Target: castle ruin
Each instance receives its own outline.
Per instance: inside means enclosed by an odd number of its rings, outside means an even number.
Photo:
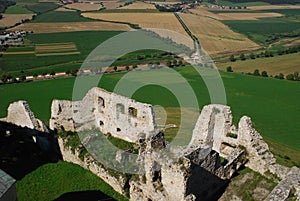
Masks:
[[[129,189],[130,200],[141,200],[145,201],[154,200],[172,201],[177,200],[217,200],[222,194],[224,188],[237,170],[243,165],[263,175],[274,174],[281,180],[268,197],[265,200],[287,200],[292,192],[300,201],[300,171],[298,167],[288,168],[277,164],[273,155],[259,133],[254,128],[250,118],[245,116],[240,119],[237,128],[233,123],[232,113],[230,107],[222,105],[208,105],[203,108],[193,131],[190,143],[185,146],[177,147],[172,146],[165,140],[164,135],[156,126],[154,113],[151,105],[137,102],[131,99],[111,93],[99,88],[92,88],[81,101],[53,100],[51,110],[50,129],[58,131],[83,131],[93,128],[117,138],[133,143],[139,148],[137,164],[145,171],[141,174],[133,175],[129,178],[123,173],[114,173],[97,161],[90,155],[86,154],[82,160],[79,156],[84,146],[76,148],[74,154],[70,147],[66,146],[66,139],[58,138],[59,147],[64,160],[70,162],[78,164],[97,175],[109,184],[118,192],[124,195]],[[11,104],[8,110],[8,117],[1,120],[15,124],[49,132],[34,116],[24,101]],[[125,151],[121,153],[115,153],[118,162],[128,159]],[[14,115],[19,113],[23,115]],[[220,162],[222,157],[224,161]]]

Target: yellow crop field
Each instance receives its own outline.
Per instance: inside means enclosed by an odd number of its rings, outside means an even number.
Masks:
[[[297,54],[291,54],[279,56],[277,56],[269,58],[260,58],[253,60],[238,61],[234,62],[222,63],[217,64],[218,69],[226,70],[227,67],[230,66],[232,67],[234,72],[236,72],[253,73],[255,69],[259,69],[261,71],[259,72],[266,71],[270,75],[274,76],[279,74],[280,73],[284,73],[282,74],[287,75],[295,72],[296,71],[300,72],[300,65],[299,67],[300,59],[300,53],[295,53]]]
[[[199,8],[195,9],[191,9],[190,11],[194,14],[201,16],[210,17],[214,19],[221,20],[256,20],[260,18],[279,17],[283,16],[282,14],[274,12],[260,12],[256,13],[238,12],[233,12],[215,13],[211,12],[208,10],[204,8]]]
[[[22,20],[29,19],[31,19],[33,15],[36,15],[34,14],[3,14],[3,18],[0,21],[0,27],[8,27],[13,26],[18,23],[22,22]]]
[[[121,9],[156,9],[156,8],[154,4],[146,3],[138,1],[136,2],[135,2],[126,6],[121,7]]]
[[[250,40],[245,36],[241,34],[234,32],[230,28],[219,21],[208,17],[191,14],[180,13],[180,17],[188,27],[193,34],[198,38],[200,42],[202,47],[211,55],[223,53],[228,53],[235,52],[252,49],[256,49],[260,47],[259,45]]]
[[[73,4],[69,4],[65,6],[67,8],[76,10],[85,11],[100,10],[98,9],[102,8],[102,5],[101,4],[87,3],[71,3]]]
[[[264,6],[253,6],[247,7],[248,9],[255,10],[265,10],[280,9],[300,9],[300,5],[266,5]]]
[[[128,26],[129,25],[106,22],[68,22],[64,23],[28,23],[22,24],[16,27],[9,29],[10,31],[15,30],[25,30],[32,31],[35,33],[48,33],[63,32],[84,31],[88,31],[109,30],[121,30],[126,31],[132,29]]]
[[[258,20],[260,18],[279,17],[283,16],[282,14],[273,12],[269,12],[267,13],[219,13],[218,16],[219,16],[221,20]]]
[[[169,13],[165,12],[166,13],[150,13],[152,14],[146,13],[83,13],[82,16],[95,19],[100,19],[112,21],[127,22],[134,24],[138,24],[141,28],[146,29],[164,29],[179,33],[187,37],[189,37],[173,13]],[[153,30],[157,33],[163,37],[168,37],[177,43],[185,44],[190,47],[194,47],[192,41],[188,38],[182,37],[175,33],[165,32],[162,30]]]

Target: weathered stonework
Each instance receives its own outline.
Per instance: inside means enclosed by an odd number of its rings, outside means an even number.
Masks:
[[[114,176],[106,169],[89,155],[86,155],[83,159],[83,160],[79,158],[80,151],[78,149],[73,153],[71,147],[67,147],[65,144],[64,139],[60,138],[58,138],[58,142],[63,158],[63,160],[69,162],[80,165],[82,167],[90,171],[102,179],[112,187],[113,189],[121,194],[125,194],[124,189],[125,184],[127,179],[126,177],[119,174],[118,176]]]
[[[133,100],[95,87],[90,90],[83,99],[82,101],[75,101],[77,102],[54,100],[52,103],[50,125],[50,129],[64,130],[69,131],[81,131],[93,128],[98,128],[103,133],[108,134],[108,133],[115,137],[131,142],[137,142],[141,137],[145,138],[156,132],[156,125],[154,119],[154,113],[151,105],[137,102]]]
[[[35,117],[28,104],[26,101],[16,101],[18,102],[11,103],[8,108],[8,114],[6,118],[0,120],[17,125],[23,127],[25,127],[43,132],[48,132],[48,130],[47,128],[42,121],[36,118]]]

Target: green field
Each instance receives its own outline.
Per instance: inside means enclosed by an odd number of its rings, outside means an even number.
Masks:
[[[112,197],[117,200],[123,201],[128,200],[113,190],[112,187],[107,184],[97,176],[77,165],[61,161],[57,162],[59,163],[46,164],[40,167],[17,182],[17,195],[19,201],[34,201],[38,200],[49,201],[56,199],[62,195],[69,192],[99,191],[105,192],[108,196]],[[76,194],[74,194],[72,199],[76,198]]]
[[[300,141],[298,133],[300,126],[294,120],[299,119],[300,111],[299,103],[300,93],[299,89],[300,83],[280,80],[276,80],[271,78],[265,78],[228,73],[221,73],[226,89],[228,104],[232,108],[236,123],[241,116],[246,115],[252,117],[256,128],[261,132],[263,136],[284,145],[300,150]],[[28,101],[33,111],[37,117],[47,122],[50,117],[50,108],[52,99],[56,98],[61,99],[71,99],[71,95],[74,81],[74,78],[67,78],[61,79],[18,84],[11,84],[0,86],[0,96],[1,104],[0,106],[1,116],[5,116],[7,107],[11,102],[22,99]],[[165,107],[177,107],[177,101],[171,99],[164,90],[159,90],[154,86],[152,87],[146,87],[145,90],[140,89],[133,97],[139,101],[155,104],[159,104]],[[192,68],[188,67],[175,68],[185,77],[186,77],[196,93],[199,103],[199,109],[205,105],[210,103],[210,101],[206,88],[201,79]],[[111,91],[116,83],[122,77],[122,73],[105,75],[101,83],[101,87]]]
[[[268,18],[256,20],[234,20],[222,21],[228,26],[235,31],[246,35],[252,40],[261,44],[266,44],[268,38],[275,34],[282,34],[289,33],[297,31],[299,31],[300,27],[300,20],[298,19],[290,18],[286,17],[283,17],[279,18]]]
[[[27,55],[28,54],[20,55],[3,55],[0,59],[0,65],[2,70],[6,72],[14,75],[19,76],[21,71],[40,72],[44,70],[50,71],[54,70],[60,72],[64,71],[64,70],[69,68],[74,69],[73,63],[82,62],[91,51],[100,44],[104,41],[122,32],[119,31],[83,31],[81,32],[73,32],[41,34],[35,34],[29,35],[25,38],[30,41],[30,45],[34,44],[53,43],[59,43],[74,42],[78,50],[82,54],[78,55],[52,56],[37,57],[33,54]],[[64,66],[63,70],[58,66]],[[17,47],[13,50],[16,51]]]
[[[35,13],[44,13],[55,9],[61,6],[58,5],[58,4],[50,2],[45,2],[47,3],[39,3],[31,5],[27,5],[26,8],[31,11]]]
[[[20,5],[14,5],[16,6],[12,6],[8,7],[5,11],[5,14],[30,14],[34,12],[31,11],[26,9],[24,6]]]
[[[252,6],[257,6],[270,5],[269,3],[265,2],[258,1],[256,2],[250,2],[240,3],[236,3],[228,1],[222,0],[217,0],[216,3],[216,4],[224,6],[238,7],[238,6],[242,7],[247,6],[245,7]]]
[[[82,17],[79,12],[60,11],[51,11],[39,15],[32,21],[31,21],[32,23],[41,22],[80,22],[86,22],[95,21],[95,20],[87,18]]]

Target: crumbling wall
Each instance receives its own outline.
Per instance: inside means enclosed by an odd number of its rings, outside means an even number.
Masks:
[[[82,167],[90,171],[102,179],[107,183],[116,191],[123,195],[125,194],[124,187],[127,180],[127,178],[123,175],[119,174],[119,175],[114,176],[104,167],[95,160],[89,155],[85,156],[82,161],[79,157],[80,152],[77,150],[75,150],[74,154],[71,148],[66,146],[65,145],[64,139],[58,137],[58,141],[62,156],[64,161],[65,161],[80,165]]]
[[[290,197],[294,197],[293,200],[295,200],[299,201],[300,199],[300,169],[296,167],[292,167],[286,175],[273,190],[265,200],[266,201],[276,201],[280,200],[281,201],[285,201],[289,199]]]
[[[9,105],[8,110],[8,114],[6,118],[1,119],[1,121],[3,121],[17,125],[23,127],[25,127],[43,132],[48,132],[47,128],[46,127],[41,120],[40,120],[36,118],[35,117],[28,104],[26,101],[20,100],[21,101],[14,102]]]
[[[111,93],[96,87],[90,90],[83,99],[82,101],[75,101],[77,102],[53,100],[51,110],[50,129],[77,131],[87,130],[93,128],[98,128],[103,133],[110,134],[115,137],[131,142],[137,142],[141,136],[147,137],[156,132],[156,125],[154,119],[154,114],[152,106],[148,104],[140,103],[126,97]]]
[[[192,139],[189,146],[194,147],[205,144],[209,145],[225,159],[229,159],[238,147],[243,147],[247,155],[248,162],[245,164],[250,168],[262,174],[268,171],[271,165],[275,164],[276,160],[270,151],[267,144],[263,140],[261,136],[254,128],[250,118],[245,116],[240,119],[238,129],[233,125],[232,118],[232,114],[230,107],[222,105],[207,105],[209,106],[204,106],[194,129]]]

